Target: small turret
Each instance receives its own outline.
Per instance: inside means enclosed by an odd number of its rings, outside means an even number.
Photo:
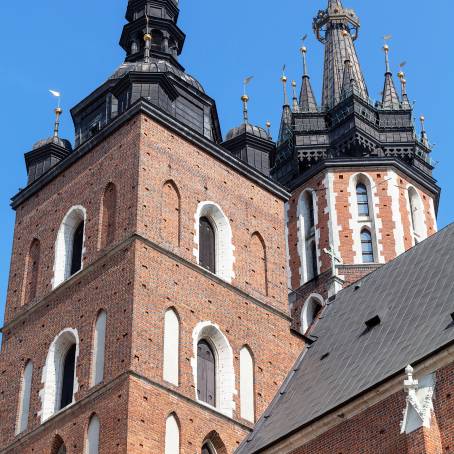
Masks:
[[[300,112],[317,112],[317,104],[312,88],[307,68],[307,47],[302,45],[301,50],[303,61],[303,74],[302,83],[299,102]]]
[[[389,62],[389,44],[384,44],[383,48],[385,55],[385,63],[386,67],[384,88],[383,92],[382,101],[382,108],[388,110],[396,110],[400,109],[400,102],[395,86]]]

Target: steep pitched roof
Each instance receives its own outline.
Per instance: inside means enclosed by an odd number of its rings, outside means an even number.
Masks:
[[[246,441],[237,450],[238,454],[252,454],[304,427],[403,370],[407,365],[416,363],[454,341],[454,325],[450,315],[454,310],[454,223],[364,278],[360,282],[341,291],[333,302],[328,304],[312,334],[319,339],[304,352],[280,392]],[[382,322],[369,331],[365,322],[378,315]]]

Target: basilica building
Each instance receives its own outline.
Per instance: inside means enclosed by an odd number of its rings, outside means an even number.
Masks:
[[[268,129],[249,123],[247,91],[243,96],[244,121],[223,136],[215,102],[179,62],[186,37],[178,25],[179,0],[128,0],[120,42],[126,58],[105,82],[70,110],[76,132],[73,143],[61,137],[59,129],[61,109],[57,107],[53,137],[38,141],[25,155],[28,184],[11,199],[16,219],[0,359],[0,453],[15,454],[454,454],[454,225],[436,232],[440,189],[433,175],[432,151],[423,116],[416,131],[413,107],[403,71],[393,76],[392,51],[384,44],[383,98],[371,101],[355,43],[360,37],[360,17],[339,0],[332,0],[314,16],[313,31],[324,47],[323,91],[319,99],[311,86],[310,55],[304,44],[301,50],[304,66],[300,81],[289,82],[283,73],[284,100],[278,138],[274,141]]]

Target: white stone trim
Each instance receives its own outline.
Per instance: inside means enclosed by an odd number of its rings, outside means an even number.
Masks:
[[[164,454],[180,454],[180,429],[178,421],[174,413],[173,413],[168,416],[166,420],[165,437],[165,450]]]
[[[320,233],[319,229],[316,227],[318,224],[318,199],[317,192],[311,188],[306,188],[299,196],[297,208],[297,233],[298,237],[297,244],[297,252],[300,259],[300,267],[299,271],[300,277],[300,285],[303,285],[314,278],[312,274],[312,253],[310,245],[314,240],[315,242],[317,269],[317,273],[320,274],[320,253],[319,249]],[[314,231],[312,235],[308,228],[306,219],[309,217],[309,210],[305,198],[309,193],[312,197],[314,216]]]
[[[70,277],[73,235],[80,222],[84,221],[84,232],[82,256],[82,263],[81,270],[83,267],[83,257],[85,254],[85,234],[87,214],[86,210],[82,205],[72,206],[65,216],[60,226],[55,243],[55,247],[54,276],[52,282],[52,288],[56,288],[58,286]]]
[[[194,241],[195,245],[193,253],[199,265],[199,221],[201,217],[206,217],[211,221],[215,230],[216,248],[216,275],[230,284],[235,277],[233,266],[235,261],[233,239],[232,231],[228,217],[226,216],[219,205],[214,202],[209,201],[205,201],[198,204],[195,216],[195,234]]]
[[[342,230],[342,226],[338,224],[338,219],[336,207],[336,202],[337,194],[334,190],[334,181],[336,174],[331,172],[328,172],[325,177],[324,182],[324,187],[326,191],[327,205],[325,209],[325,214],[328,214],[328,224],[329,238],[330,244],[336,257],[341,257],[340,250],[340,233]]]
[[[433,224],[434,233],[438,232],[438,226],[437,219],[435,211],[434,202],[433,198],[429,196],[428,199],[429,197],[430,214],[432,218]]]
[[[197,349],[199,341],[204,340],[210,343],[213,349],[215,355],[216,367],[216,409],[223,414],[229,417],[233,417],[233,412],[235,408],[234,395],[238,395],[235,389],[235,375],[233,363],[233,351],[227,339],[220,329],[219,326],[209,321],[198,322],[192,333],[193,343],[193,355],[191,362],[195,387],[195,397],[198,402],[211,408],[210,405],[198,400],[197,391]]]
[[[308,297],[303,305],[301,312],[300,318],[301,322],[301,334],[305,334],[311,326],[315,320],[310,319],[309,313],[310,315],[310,310],[314,305],[318,303],[322,307],[326,304],[321,295],[313,293]]]
[[[98,454],[99,452],[100,427],[100,422],[99,417],[95,414],[93,414],[90,419],[87,432],[86,444],[86,448],[85,453],[88,454]]]
[[[178,386],[179,384],[179,368],[180,326],[180,322],[177,313],[173,308],[169,308],[165,313],[164,318],[164,334],[163,357],[163,379],[169,383]]]
[[[403,415],[403,419],[401,423],[401,434],[408,434],[413,432],[422,427],[430,428],[431,424],[432,412],[434,408],[433,404],[433,400],[435,384],[435,373],[429,374],[418,380],[413,379],[413,368],[409,365],[406,369],[407,378],[404,381],[404,388],[407,394],[406,401],[406,406]]]
[[[33,372],[33,364],[30,359],[26,364],[24,369],[22,373],[21,386],[19,401],[18,415],[16,427],[15,436],[23,432],[27,429],[28,425],[31,395],[31,391]]]
[[[58,411],[58,405],[61,395],[61,391],[62,369],[65,355],[72,344],[76,344],[75,363],[75,371],[73,393],[73,399],[79,388],[79,384],[77,376],[77,362],[79,355],[79,337],[76,329],[68,328],[58,334],[54,339],[49,348],[45,364],[43,368],[41,381],[43,386],[39,393],[41,401],[41,410],[37,413],[43,423]]]
[[[379,231],[382,225],[379,215],[377,188],[375,187],[372,178],[366,173],[360,172],[351,176],[349,182],[349,203],[350,217],[349,226],[353,233],[353,242],[354,264],[363,264],[362,257],[361,232],[365,227],[371,232],[375,263],[384,263],[383,248]],[[364,184],[367,189],[369,204],[369,217],[359,217],[358,208],[356,192],[356,186],[361,183]]]
[[[404,237],[405,237],[402,220],[402,214],[400,206],[400,191],[398,179],[398,175],[393,171],[389,170],[388,173],[388,193],[391,198],[391,202],[392,218],[394,225],[394,230],[395,252],[396,256],[398,256],[405,252],[405,248]]]

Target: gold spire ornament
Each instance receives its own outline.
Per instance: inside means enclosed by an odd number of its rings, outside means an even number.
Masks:
[[[59,107],[58,107],[54,109],[55,115],[54,130],[53,137],[56,139],[60,138],[59,137],[59,131],[60,121],[60,117],[63,112],[63,110]]]
[[[249,120],[248,107],[249,97],[247,94],[247,87],[254,77],[252,76],[245,78],[243,82],[243,94],[241,97],[241,99],[243,103],[243,114],[244,122],[245,124],[249,124]]]
[[[291,84],[292,85],[293,97],[293,111],[298,113],[299,109],[297,94],[296,90],[297,84],[295,80],[293,80]]]
[[[290,103],[288,103],[287,86],[287,77],[285,73],[286,67],[286,65],[284,65],[282,69],[282,75],[280,79],[283,85],[284,103],[285,107],[286,106]]]
[[[146,26],[146,32],[144,35],[145,46],[144,57],[144,62],[146,63],[150,63],[151,47],[152,36],[149,29],[149,19],[146,11],[145,10]]]

